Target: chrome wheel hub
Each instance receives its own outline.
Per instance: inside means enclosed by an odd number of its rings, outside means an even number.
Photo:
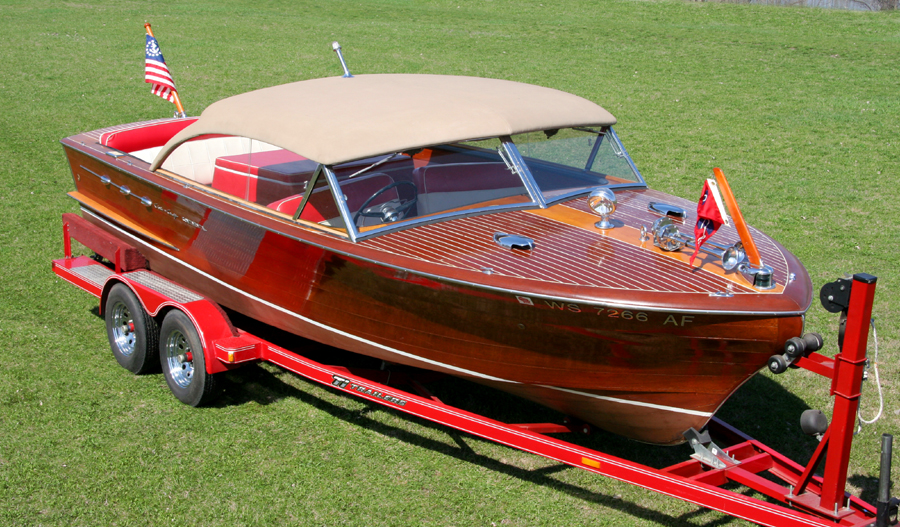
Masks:
[[[182,388],[186,388],[192,383],[194,368],[192,351],[189,343],[184,335],[179,330],[174,330],[168,335],[164,346],[168,367],[171,377],[175,384]]]
[[[118,302],[112,308],[112,317],[113,323],[112,332],[115,343],[119,351],[122,355],[129,356],[133,354],[135,349],[135,336],[133,319],[128,308],[124,303]]]

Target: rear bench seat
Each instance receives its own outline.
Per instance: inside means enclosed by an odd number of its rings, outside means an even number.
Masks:
[[[219,136],[203,138],[185,142],[172,152],[162,165],[163,168],[204,185],[211,185],[213,181],[216,161],[220,157],[246,154],[252,151],[256,153],[278,150],[275,146],[243,137],[227,136]]]
[[[504,163],[484,162],[486,163],[462,163],[432,164],[417,168],[413,172],[413,178],[419,192],[417,206],[419,215],[428,214],[452,209],[483,201],[527,193],[519,176],[511,172]]]
[[[133,154],[144,150],[153,149],[157,151],[176,134],[197,120],[197,118],[177,118],[138,123],[104,133],[100,137],[99,142],[105,146]]]

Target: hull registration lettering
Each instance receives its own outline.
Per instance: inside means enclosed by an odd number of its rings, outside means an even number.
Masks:
[[[649,318],[647,312],[638,311],[615,309],[598,306],[593,306],[583,307],[578,304],[559,301],[548,300],[544,300],[544,304],[552,310],[567,311],[574,313],[581,313],[589,309],[597,309],[597,316],[605,316],[609,318],[641,322],[648,322]],[[682,325],[692,321],[693,316],[682,317]],[[671,314],[664,324],[670,323],[669,319],[672,319],[671,323],[679,325]],[[517,297],[522,304],[523,297]]]

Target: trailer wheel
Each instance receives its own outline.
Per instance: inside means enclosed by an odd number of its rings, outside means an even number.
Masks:
[[[156,323],[143,307],[136,296],[126,285],[119,283],[112,287],[106,299],[105,318],[108,337],[113,354],[120,365],[134,374],[142,374],[151,372],[157,368],[157,360],[159,329]]]
[[[181,311],[176,309],[171,311],[165,316],[160,332],[160,361],[167,384],[172,392],[181,402],[195,407],[204,405],[215,399],[215,376],[206,372],[204,351],[198,332],[189,318]]]

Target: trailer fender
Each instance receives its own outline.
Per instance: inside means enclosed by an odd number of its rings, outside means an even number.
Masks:
[[[110,275],[104,284],[101,295],[100,312],[104,313],[106,300],[110,289],[117,283],[123,283],[133,291],[146,311],[160,324],[167,313],[174,308],[182,312],[191,320],[201,339],[207,373],[212,374],[236,368],[243,363],[259,359],[259,347],[258,343],[243,336],[232,324],[224,310],[215,302],[193,291],[149,271],[140,270],[128,273]]]

